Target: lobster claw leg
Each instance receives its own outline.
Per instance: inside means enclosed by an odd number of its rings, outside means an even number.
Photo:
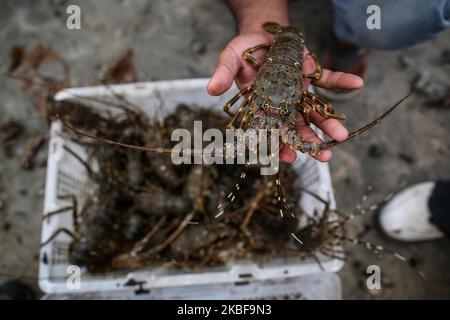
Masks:
[[[270,45],[268,44],[261,44],[254,47],[248,49],[244,51],[243,55],[243,59],[249,62],[258,69],[261,65],[262,64],[255,59],[251,54],[256,51],[260,49],[266,49],[270,48]]]
[[[309,74],[304,74],[303,77],[308,78],[315,80],[321,79],[320,78],[322,74],[322,69],[314,53],[308,52],[306,56],[305,57],[309,56],[313,59],[316,68],[314,72]]]
[[[314,156],[318,155],[322,150],[328,149],[348,141],[370,129],[379,123],[387,116],[393,111],[413,93],[412,91],[396,103],[376,119],[357,130],[349,134],[347,138],[342,141],[332,140],[321,143],[312,142],[304,139],[294,131],[289,131],[284,138],[291,149]]]
[[[325,118],[335,119],[340,120],[345,120],[346,118],[347,117],[343,114],[339,115],[336,115],[334,109],[332,105],[323,101],[311,92],[305,90],[304,95],[303,102],[310,107],[310,108],[318,113]],[[301,111],[302,115],[304,114]]]

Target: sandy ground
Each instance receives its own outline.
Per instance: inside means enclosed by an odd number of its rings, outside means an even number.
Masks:
[[[234,19],[224,1],[190,0],[155,1],[141,0],[105,1],[70,1],[80,5],[82,12],[82,31],[68,31],[65,26],[65,10],[69,1],[10,1],[0,1],[0,50],[1,72],[6,72],[9,59],[9,49],[15,45],[48,44],[63,56],[70,65],[75,84],[86,84],[89,76],[98,71],[102,64],[112,61],[129,48],[133,49],[140,80],[151,80],[206,77],[212,73],[219,52],[235,33]],[[330,165],[338,204],[343,211],[353,210],[369,184],[374,187],[368,202],[375,203],[389,193],[398,190],[401,186],[432,179],[449,179],[450,133],[450,110],[438,110],[425,107],[429,95],[414,95],[405,105],[369,134],[336,149]],[[47,127],[29,100],[10,79],[0,77],[1,124],[9,119],[17,119],[26,125],[26,131],[10,148],[0,148],[0,281],[8,279],[10,275],[20,276],[27,282],[35,286],[37,273],[42,203],[45,181],[46,147],[39,153],[36,169],[29,171],[20,170],[19,159],[27,138],[35,134],[48,135]],[[450,243],[448,239],[422,244],[404,245],[384,240],[373,226],[373,216],[353,221],[352,229],[365,239],[394,249],[414,260],[427,276],[427,281],[420,278],[416,271],[390,257],[378,258],[363,248],[350,246],[349,259],[340,273],[344,299],[398,298],[450,298]],[[337,104],[337,109],[348,115],[348,127],[355,128],[375,117],[405,94],[418,74],[431,78],[426,88],[429,93],[449,85],[450,63],[445,64],[442,58],[443,50],[450,50],[448,41],[450,34],[448,30],[432,41],[400,51],[370,53],[370,68],[365,88],[357,98],[350,102]],[[303,26],[308,37],[307,42],[311,49],[321,52],[329,39],[331,27],[331,11],[328,1],[305,1],[291,1],[292,24]],[[365,288],[365,270],[369,264],[378,264],[382,269],[383,290],[369,293]],[[408,66],[402,66],[399,60],[406,61]]]

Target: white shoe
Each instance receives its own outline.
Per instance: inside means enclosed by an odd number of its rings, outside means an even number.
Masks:
[[[431,194],[435,186],[436,182],[426,182],[414,185],[405,189],[393,197],[380,211],[379,220],[380,226],[385,233],[390,237],[397,240],[412,242],[433,240],[441,238],[445,236],[435,225],[430,222],[431,216],[431,212],[428,203]]]

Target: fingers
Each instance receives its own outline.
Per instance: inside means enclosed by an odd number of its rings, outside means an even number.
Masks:
[[[314,73],[316,69],[316,65],[314,60],[310,55],[310,51],[305,47],[304,51],[303,60],[303,65],[302,70],[304,74],[309,74]]]
[[[335,72],[327,69],[323,69],[321,78],[312,82],[320,87],[331,89],[359,89],[363,87],[364,83],[363,79],[358,76],[352,74],[341,72]],[[313,73],[316,68],[315,62],[309,54],[309,51],[306,49],[304,53],[303,72],[304,74]],[[309,83],[309,79],[308,79],[307,86]]]
[[[314,81],[314,84],[321,87],[333,89],[359,89],[364,85],[363,81],[359,76],[341,72],[333,72],[324,68],[320,79]],[[327,135],[338,141],[344,141],[348,136],[348,131],[337,119],[326,119],[316,112],[310,112],[310,120]],[[301,115],[298,115],[295,128],[299,135],[305,140],[322,144],[323,140],[319,138],[312,128],[307,125]],[[303,65],[303,70],[304,74],[308,74],[313,73],[316,69],[316,65],[314,59],[308,54],[309,52],[305,47]],[[291,163],[296,160],[296,152],[292,150],[288,147],[284,147],[280,154],[280,159],[288,163]],[[313,157],[320,161],[325,162],[330,160],[332,156],[331,150],[324,150],[317,155]],[[306,91],[310,83],[310,79],[304,79]]]
[[[329,119],[325,118],[316,112],[312,111],[310,114],[310,119],[312,123],[313,123],[326,134],[332,138],[338,141],[342,141],[347,138],[349,133],[347,129],[343,126],[341,122],[335,119]]]
[[[363,79],[358,76],[352,74],[341,72],[334,72],[327,69],[323,69],[321,78],[315,81],[314,80],[314,84],[320,87],[331,89],[359,89],[363,87],[364,83]]]
[[[242,62],[240,57],[233,47],[229,44],[219,56],[219,61],[218,65],[211,78],[208,84],[207,89],[209,94],[216,96],[220,95],[227,91],[231,86],[238,72]]]
[[[283,161],[287,163],[293,163],[296,159],[297,157],[296,152],[291,149],[287,146],[284,146],[280,153],[280,159]]]

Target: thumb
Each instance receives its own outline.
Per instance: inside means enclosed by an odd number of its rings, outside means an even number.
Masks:
[[[218,65],[213,74],[208,84],[207,89],[209,94],[216,96],[220,95],[227,91],[231,86],[241,66],[241,61],[240,57],[230,44],[222,51],[219,57],[219,61]]]

